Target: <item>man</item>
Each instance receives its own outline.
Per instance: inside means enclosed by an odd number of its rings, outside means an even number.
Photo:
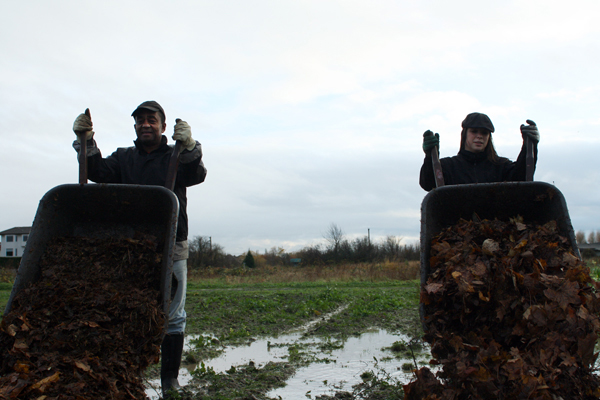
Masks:
[[[455,156],[440,159],[445,185],[500,182],[509,181],[526,181],[526,151],[525,138],[530,138],[533,144],[534,161],[533,170],[537,161],[537,147],[540,137],[536,124],[532,120],[527,120],[527,125],[521,125],[520,129],[524,140],[522,149],[515,163],[506,158],[498,156],[494,147],[491,136],[495,129],[489,117],[485,114],[476,112],[468,115],[462,122],[461,140],[459,153]],[[429,130],[424,133],[423,148],[426,156],[420,172],[420,185],[424,190],[429,191],[436,187],[432,161],[431,150],[435,147],[439,148],[439,133],[434,134]]]
[[[94,134],[92,122],[88,112],[79,115],[74,122],[73,129],[78,136],[72,145],[76,150],[80,149],[79,138],[85,134],[87,146],[88,178],[97,183],[115,183],[165,186],[169,161],[173,148],[167,144],[167,138],[163,134],[166,128],[166,116],[162,107],[155,101],[146,101],[139,105],[132,113],[135,122],[134,126],[137,137],[132,147],[120,148],[104,159],[93,138]],[[179,390],[178,375],[182,354],[186,321],[185,303],[186,295],[188,247],[187,239],[188,229],[186,188],[203,182],[207,172],[202,161],[201,144],[192,139],[190,126],[184,121],[177,119],[174,129],[173,139],[181,142],[183,150],[179,157],[179,164],[175,184],[173,190],[179,201],[179,212],[173,268],[175,293],[170,304],[168,328],[161,347],[161,384],[164,397],[168,397],[169,390]]]

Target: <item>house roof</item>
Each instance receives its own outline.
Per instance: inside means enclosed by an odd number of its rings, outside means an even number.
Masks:
[[[587,249],[592,248],[590,249],[600,250],[600,243],[587,243],[585,244],[578,244],[577,246],[581,249]]]
[[[12,235],[25,234],[29,234],[31,230],[31,227],[13,227],[13,228],[0,232],[0,235]]]

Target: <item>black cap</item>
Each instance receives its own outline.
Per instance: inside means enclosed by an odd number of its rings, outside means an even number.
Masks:
[[[149,110],[154,112],[158,112],[162,115],[163,121],[164,122],[166,122],[166,117],[165,113],[163,109],[158,102],[154,101],[146,101],[142,103],[132,112],[131,116],[135,116],[135,115],[139,110],[144,109]]]
[[[474,112],[475,113],[468,114],[462,122],[461,126],[465,129],[470,128],[482,128],[494,133],[494,127],[490,119],[487,115],[482,113]]]

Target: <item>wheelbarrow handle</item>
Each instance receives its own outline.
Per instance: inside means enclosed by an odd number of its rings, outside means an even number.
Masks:
[[[78,160],[79,164],[79,184],[87,184],[88,179],[87,168],[87,131],[84,131],[77,134],[80,144],[80,148]],[[85,113],[91,120],[91,114],[89,108],[85,109]]]
[[[175,183],[179,161],[179,156],[182,150],[182,145],[181,141],[177,140],[174,147],[173,151],[170,157],[169,162],[165,187],[172,191],[173,191]]]
[[[439,158],[438,147],[436,146],[431,149],[432,162],[436,187],[440,187],[445,186],[445,184],[441,164]],[[434,134],[430,131],[426,133],[427,136],[431,136]]]
[[[534,160],[533,147],[534,147],[532,139],[526,135],[525,141],[526,147],[526,181],[530,182],[533,181],[534,171]]]

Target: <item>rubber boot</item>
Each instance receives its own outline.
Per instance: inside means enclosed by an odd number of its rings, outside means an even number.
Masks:
[[[168,400],[170,397],[170,391],[179,391],[181,388],[178,381],[178,375],[182,357],[184,338],[184,334],[165,334],[161,347],[161,383],[163,398]]]

